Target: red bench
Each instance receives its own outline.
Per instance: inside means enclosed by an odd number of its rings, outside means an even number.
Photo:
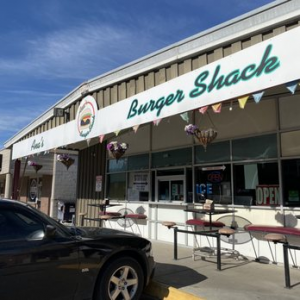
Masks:
[[[284,261],[285,279],[285,287],[290,288],[291,286],[290,279],[289,262],[288,249],[300,250],[300,245],[299,247],[300,239],[300,228],[277,226],[251,224],[243,226],[246,232],[247,230],[251,235],[254,234],[260,233],[264,236],[262,237],[269,242],[271,241],[275,243],[283,243],[283,257]],[[299,244],[297,245],[294,244]]]
[[[300,228],[288,227],[279,226],[261,225],[253,224],[249,224],[244,226],[244,229],[249,232],[253,232],[272,233],[276,233],[289,236],[296,236],[300,237]]]
[[[218,221],[212,221],[212,222],[200,219],[190,219],[186,221],[187,226],[188,225],[204,227],[223,227],[226,225],[222,222]]]

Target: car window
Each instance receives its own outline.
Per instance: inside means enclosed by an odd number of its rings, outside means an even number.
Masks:
[[[37,224],[37,222],[31,218],[30,218],[27,216],[23,214],[17,212],[16,215],[16,216],[22,220],[22,222],[26,223],[28,225],[32,225]]]
[[[44,231],[44,227],[43,223],[34,216],[26,211],[18,210],[9,208],[5,208],[0,210],[0,240],[6,240],[29,239],[34,239],[43,238]]]
[[[26,207],[32,211],[33,211],[33,213],[38,215],[48,223],[55,227],[56,227],[58,235],[62,237],[69,237],[72,235],[69,229],[64,225],[58,222],[49,216],[41,212],[35,208],[31,206]]]

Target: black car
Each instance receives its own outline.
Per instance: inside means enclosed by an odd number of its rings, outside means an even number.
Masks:
[[[77,299],[84,300],[91,299],[95,300],[118,299],[139,299],[143,289],[148,283],[154,271],[155,265],[151,252],[151,242],[134,234],[105,228],[83,228],[66,227],[34,208],[18,201],[0,199],[0,300],[7,300],[35,300]]]

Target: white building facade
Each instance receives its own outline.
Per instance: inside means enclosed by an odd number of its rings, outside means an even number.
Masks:
[[[48,151],[79,152],[75,159],[78,172],[76,187],[76,209],[78,223],[80,213],[86,213],[85,225],[99,225],[91,219],[98,217],[99,208],[92,206],[107,198],[115,205],[107,210],[147,214],[147,220],[139,223],[140,233],[147,238],[173,242],[172,232],[162,225],[162,221],[175,221],[180,228],[187,228],[186,221],[193,217],[201,217],[185,211],[188,207],[201,207],[205,198],[213,200],[216,207],[230,209],[236,212],[212,217],[228,224],[234,220],[241,229],[245,224],[253,223],[299,227],[300,203],[300,101],[299,90],[300,68],[300,46],[299,41],[300,1],[276,1],[271,4],[204,32],[87,82],[73,91],[6,143],[6,147],[12,148],[12,160],[20,159],[40,153],[46,157]],[[272,258],[267,242],[251,238],[241,230],[233,239],[224,239],[225,247],[233,247],[246,256],[262,256]],[[185,127],[190,124],[197,126],[202,132],[214,130],[218,135],[206,145],[185,132]],[[128,148],[119,159],[110,157],[107,146],[114,141],[127,144]],[[106,224],[114,228],[138,231],[136,224],[119,219]],[[193,247],[194,241],[192,236],[180,235],[179,243]],[[54,187],[51,191],[51,215],[59,193]],[[54,108],[61,108],[62,115],[54,114]],[[278,261],[282,261],[282,255],[278,254]]]

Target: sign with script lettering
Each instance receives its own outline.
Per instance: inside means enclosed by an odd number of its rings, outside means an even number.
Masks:
[[[17,143],[13,147],[13,159],[65,145],[76,143],[87,138],[91,138],[107,134],[160,119],[224,101],[264,90],[274,86],[300,79],[300,26],[281,34],[205,66],[147,90],[132,97],[125,99],[95,112],[95,115],[89,114],[89,122],[86,131],[82,130],[78,136],[72,121],[43,133],[41,137],[39,135]],[[34,139],[39,140],[43,136],[44,144],[43,149],[37,147],[32,149]],[[82,114],[80,125],[84,123],[86,115]]]

